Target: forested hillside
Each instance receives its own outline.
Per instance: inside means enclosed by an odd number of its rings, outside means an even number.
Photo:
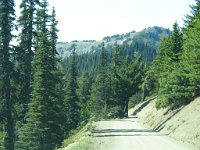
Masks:
[[[200,53],[199,44],[200,36],[199,38],[200,18],[199,12],[200,10],[200,1],[196,0],[196,4],[191,6],[191,15],[186,15],[185,26],[182,30],[177,23],[173,23],[173,31],[171,35],[167,38],[163,39],[159,48],[158,53],[150,69],[146,75],[146,87],[156,84],[155,88],[151,88],[151,92],[154,89],[158,95],[157,106],[158,108],[163,107],[169,106],[173,108],[179,107],[187,104],[200,95]]]
[[[116,35],[104,37],[102,41],[87,40],[83,41],[73,41],[69,43],[65,42],[58,42],[57,45],[57,49],[63,59],[64,64],[65,68],[69,68],[69,64],[71,51],[75,48],[76,49],[77,57],[77,61],[78,73],[79,75],[86,71],[87,72],[91,72],[97,70],[98,62],[98,57],[100,53],[101,47],[101,43],[104,42],[105,48],[107,50],[108,56],[108,62],[110,65],[111,61],[114,47],[118,45],[120,46],[121,50],[120,54],[121,56],[122,61],[126,59],[127,55],[131,60],[136,58],[137,53],[140,53],[142,57],[143,62],[147,65],[151,65],[152,62],[156,55],[160,42],[164,37],[168,37],[171,33],[170,29],[166,29],[161,27],[154,26],[156,27],[151,27],[147,28],[142,31],[138,32],[133,31],[125,34],[120,35]]]
[[[76,50],[77,54],[92,53],[96,53],[94,52],[101,50],[99,49],[102,42],[104,41],[105,45],[105,47],[109,48],[110,51],[112,47],[117,44],[120,45],[128,46],[132,48],[135,46],[136,48],[140,48],[136,46],[138,46],[141,44],[145,45],[152,49],[154,51],[151,53],[155,53],[155,49],[156,51],[158,47],[161,39],[164,37],[169,36],[171,32],[169,29],[166,29],[161,27],[155,26],[156,27],[151,27],[147,28],[142,31],[138,32],[134,31],[120,35],[120,34],[109,36],[103,38],[102,41],[89,40],[79,41],[71,41],[70,43],[66,42],[58,42],[57,45],[57,49],[59,53],[60,53],[62,57],[66,57],[70,55],[73,48],[74,47],[76,47]]]
[[[158,99],[156,103],[157,108],[166,107],[170,106],[171,109],[187,104],[196,97],[200,96],[200,47],[199,43],[200,39],[200,1],[196,0],[196,4],[192,6],[192,15],[188,15],[186,19],[184,29],[180,28],[178,24],[174,23],[172,33],[167,29],[157,27],[147,28],[140,32],[132,32],[122,35],[115,35],[110,37],[106,37],[101,41],[74,41],[70,43],[57,43],[58,35],[56,12],[54,8],[50,9],[47,0],[25,0],[21,1],[20,8],[21,12],[19,17],[15,16],[14,0],[4,0],[0,2],[0,116],[0,149],[5,150],[52,150],[61,146],[63,140],[70,137],[74,130],[84,125],[91,120],[97,120],[113,118],[123,118],[128,116],[128,106],[133,105],[153,95],[158,95]],[[19,33],[17,36],[13,35],[16,28]],[[14,39],[17,41],[15,45],[12,44]]]

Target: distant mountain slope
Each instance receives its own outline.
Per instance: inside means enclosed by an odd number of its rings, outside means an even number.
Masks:
[[[151,49],[157,50],[158,47],[161,39],[166,36],[170,36],[168,35],[172,32],[168,29],[167,29],[160,27],[154,26],[156,27],[150,27],[138,32],[133,31],[125,34],[119,35],[119,34],[111,36],[104,37],[103,40],[99,41],[92,40],[78,41],[73,41],[69,43],[67,42],[58,42],[57,46],[57,50],[58,50],[62,57],[66,57],[70,55],[71,51],[74,47],[76,47],[76,51],[78,54],[82,54],[87,53],[99,51],[100,45],[104,40],[106,48],[110,48],[114,46],[113,45],[117,44],[122,45],[127,45],[131,46],[136,45],[143,43],[148,45],[148,47],[153,48]]]
[[[63,59],[64,68],[66,69],[66,72],[68,72],[70,61],[70,56],[72,49],[76,48],[76,51],[78,55],[77,58],[77,64],[78,74],[80,75],[84,72],[91,72],[95,75],[97,69],[98,63],[99,52],[101,48],[101,43],[104,42],[105,44],[105,49],[107,50],[108,56],[108,65],[111,61],[112,53],[113,48],[116,44],[121,45],[121,59],[122,63],[126,57],[129,56],[129,58],[133,60],[138,52],[139,53],[140,53],[145,64],[150,65],[155,57],[161,40],[162,38],[170,35],[171,31],[167,29],[160,27],[150,27],[143,30],[144,31],[137,32],[133,31],[125,34],[119,35],[108,36],[103,38],[103,40],[99,41],[95,41],[91,40],[87,41],[73,41],[69,43],[65,42],[58,42],[57,47],[57,49]]]

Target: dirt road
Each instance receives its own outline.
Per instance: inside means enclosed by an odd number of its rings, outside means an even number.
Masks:
[[[200,148],[189,144],[178,141],[167,136],[144,128],[138,123],[138,121],[137,117],[132,116],[132,117],[125,119],[121,119],[109,121],[101,121],[96,123],[96,127],[92,134],[94,138],[95,146],[94,145],[94,150],[200,150]]]

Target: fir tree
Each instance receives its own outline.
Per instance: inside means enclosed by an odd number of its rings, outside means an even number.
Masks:
[[[200,38],[199,34],[200,34],[199,30],[200,28],[200,16],[198,17],[193,25],[193,27],[188,29],[185,34],[185,38],[183,48],[183,52],[180,63],[176,65],[178,66],[173,71],[169,78],[167,89],[168,98],[170,103],[171,104],[176,107],[182,105],[187,104],[196,97],[200,95],[200,66],[200,60],[199,62],[200,55],[200,51],[198,41]]]
[[[102,43],[102,48],[100,53],[99,60],[98,73],[94,84],[93,85],[91,93],[91,99],[93,107],[92,109],[93,115],[94,115],[96,119],[100,119],[104,117],[106,117],[107,105],[108,100],[109,102],[110,96],[110,85],[108,77],[108,69],[107,62],[108,64],[107,54],[104,45],[104,43]]]
[[[40,21],[37,30],[37,40],[36,51],[33,65],[34,73],[34,77],[32,85],[33,90],[31,94],[32,98],[28,108],[29,109],[26,120],[27,123],[20,129],[19,135],[19,139],[17,143],[17,148],[19,149],[34,150],[38,149],[43,150],[49,149],[50,150],[55,148],[55,146],[61,142],[63,136],[60,124],[61,117],[59,112],[62,111],[60,107],[62,104],[59,94],[57,85],[59,84],[59,79],[57,76],[57,64],[56,58],[52,56],[53,52],[52,53],[53,48],[52,48],[48,38],[49,34],[47,27],[47,17],[48,19],[47,10],[47,2],[44,0],[41,4],[41,8],[38,14],[38,21]]]
[[[1,117],[1,118],[5,118],[3,122],[5,131],[7,134],[4,141],[4,148],[8,150],[14,150],[14,128],[13,113],[12,115],[13,110],[12,87],[11,83],[12,79],[13,69],[13,64],[11,61],[11,55],[13,52],[13,50],[10,43],[12,39],[13,36],[11,32],[12,32],[14,24],[13,23],[15,15],[14,12],[14,1],[12,0],[2,0],[0,3],[0,44],[0,84],[1,82],[0,91],[0,102],[2,106],[0,112],[2,112],[3,113]]]
[[[55,8],[53,7],[51,18],[51,23],[50,36],[50,40],[52,51],[53,52],[52,55],[53,57],[57,56],[55,55],[58,54],[57,49],[56,51],[56,47],[58,36],[57,35],[58,29],[56,28],[58,23],[56,20],[56,17]]]
[[[137,93],[141,90],[141,84],[142,86],[145,71],[145,67],[142,61],[142,58],[140,54],[138,54],[135,60],[131,62],[127,59],[124,63],[120,70],[120,75],[122,79],[121,86],[122,87],[120,87],[122,91],[121,92],[120,101],[121,99],[121,113],[122,111],[121,117],[128,117],[128,106],[129,98]]]
[[[170,102],[168,92],[169,85],[170,87],[169,81],[171,77],[172,72],[177,68],[178,64],[180,61],[182,53],[183,39],[182,32],[181,32],[177,23],[176,22],[173,26],[173,28],[172,35],[162,41],[157,55],[154,61],[153,66],[153,73],[154,71],[156,75],[158,80],[159,85],[159,89],[158,91],[159,97],[157,101],[157,106],[160,107],[169,105]]]
[[[121,85],[122,80],[120,74],[119,75],[119,70],[122,64],[121,55],[120,57],[121,49],[121,48],[118,44],[114,49],[112,60],[112,63],[110,67],[111,69],[110,77],[111,83],[111,97],[109,101],[108,102],[108,109],[110,109],[111,117],[119,117],[122,113],[120,107],[121,109],[121,96],[122,92]]]
[[[30,85],[32,80],[32,63],[34,54],[33,50],[35,37],[35,31],[34,27],[36,26],[35,14],[37,9],[38,4],[39,6],[39,1],[37,0],[23,0],[20,5],[21,11],[21,15],[19,18],[18,22],[20,29],[21,27],[21,32],[19,35],[19,39],[20,43],[16,50],[17,56],[17,66],[18,78],[17,83],[18,99],[18,103],[16,104],[17,112],[17,116],[20,118],[16,119],[22,123],[24,122],[24,117],[28,110],[27,106],[30,101],[30,97],[31,89]]]
[[[89,106],[90,108],[89,98],[91,93],[92,79],[91,75],[87,72],[86,73],[82,73],[84,74],[80,77],[79,82],[79,84],[78,95],[80,99],[80,105],[81,109],[80,114],[80,121],[87,121],[90,117]]]
[[[195,0],[196,3],[195,4],[190,6],[191,10],[190,12],[192,13],[190,15],[186,15],[186,19],[184,20],[185,26],[185,30],[190,29],[188,28],[193,28],[195,21],[200,15],[200,0]]]
[[[64,102],[65,104],[65,111],[64,111],[66,115],[66,121],[67,128],[65,132],[66,136],[68,134],[67,132],[71,130],[76,128],[78,126],[80,119],[80,105],[79,98],[77,94],[78,85],[77,80],[77,70],[76,61],[76,57],[75,48],[72,52],[72,57],[70,68],[69,77],[66,89],[66,94]]]
[[[179,62],[182,51],[183,41],[183,37],[179,27],[177,23],[176,21],[173,25],[173,31],[171,36],[173,44],[172,42],[172,53],[173,51],[172,56],[173,54],[172,59],[174,62]]]
[[[58,23],[55,17],[56,17],[56,13],[54,8],[53,7],[52,14],[50,17],[50,22],[51,26],[50,31],[50,41],[49,39],[50,45],[50,52],[49,56],[51,57],[51,64],[52,68],[50,74],[51,72],[51,77],[49,76],[50,79],[52,83],[51,83],[50,87],[47,87],[50,89],[50,93],[48,94],[52,97],[51,102],[51,104],[49,106],[49,113],[48,117],[49,123],[49,137],[51,137],[51,139],[49,139],[49,143],[51,143],[52,147],[56,145],[62,144],[61,143],[62,141],[64,136],[63,132],[64,120],[64,114],[62,110],[64,106],[63,105],[64,94],[63,86],[64,88],[63,79],[63,74],[60,62],[61,61],[58,56],[58,53],[56,49],[57,39],[58,38],[57,35],[58,30],[57,29],[57,25]]]

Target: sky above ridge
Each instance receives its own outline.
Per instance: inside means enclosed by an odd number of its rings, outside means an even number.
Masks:
[[[57,19],[59,23],[58,26],[59,31],[58,36],[59,37],[58,41],[65,41],[69,42],[73,40],[99,40],[103,39],[103,37],[116,34],[121,34],[129,32],[134,30],[139,31],[145,28],[155,26],[160,26],[171,29],[173,22],[177,21],[180,26],[183,26],[183,19],[185,15],[190,13],[190,9],[189,5],[194,4],[194,0],[48,0],[50,6],[49,11],[54,6],[56,10]],[[19,15],[19,5],[22,0],[15,0],[16,4],[16,11]]]

